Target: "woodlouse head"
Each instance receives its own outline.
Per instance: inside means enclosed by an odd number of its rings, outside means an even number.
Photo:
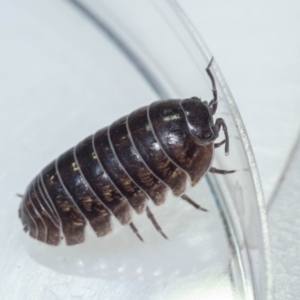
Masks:
[[[196,97],[191,98],[182,100],[181,102],[181,106],[185,114],[186,121],[188,125],[189,131],[195,143],[202,146],[205,146],[211,143],[218,138],[219,134],[217,129],[214,123],[213,116],[213,112],[206,101],[202,101]]]

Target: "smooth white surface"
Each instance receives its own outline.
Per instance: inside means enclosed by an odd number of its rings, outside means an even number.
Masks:
[[[118,281],[100,282],[96,279],[84,278],[71,278],[67,275],[58,278],[55,273],[31,260],[20,246],[20,239],[23,235],[16,215],[19,199],[14,197],[16,192],[21,192],[28,183],[28,178],[34,176],[46,162],[78,141],[78,132],[64,129],[79,126],[82,138],[112,119],[109,112],[97,119],[99,112],[91,110],[94,97],[90,90],[98,86],[98,95],[110,93],[112,99],[122,97],[122,90],[140,102],[139,95],[143,95],[145,103],[153,100],[153,94],[142,81],[131,90],[127,91],[139,78],[133,69],[130,75],[119,74],[118,89],[111,90],[89,71],[91,67],[110,77],[110,68],[124,63],[124,69],[128,69],[128,62],[121,57],[115,61],[94,60],[100,50],[117,51],[106,40],[102,40],[100,35],[65,2],[56,0],[41,3],[36,0],[20,1],[1,3],[0,33],[2,38],[0,78],[2,83],[0,91],[0,128],[1,146],[0,165],[1,199],[3,208],[0,213],[1,223],[6,225],[9,219],[12,227],[10,235],[4,225],[0,227],[1,255],[1,271],[5,275],[0,288],[1,299],[33,299],[97,299],[114,289],[116,299],[129,299],[127,292],[137,285],[133,282],[124,282],[120,285]],[[257,1],[246,4],[234,1],[224,3],[217,1],[202,3],[198,1],[185,0],[180,2],[202,35],[215,56],[239,106],[251,139],[261,173],[266,195],[270,195],[294,141],[299,125],[299,40],[296,35],[299,22],[297,15],[298,2],[290,1],[289,5],[274,1],[263,4]],[[220,271],[220,281],[215,283],[215,294],[208,294],[206,299],[216,299],[221,294],[226,300],[225,280]],[[38,290],[21,277],[25,273],[27,278],[48,278],[40,284],[44,287]],[[113,104],[118,116],[131,109],[126,102]],[[43,132],[43,123],[50,124],[55,122],[63,125],[59,135],[47,125],[47,133]],[[177,294],[176,280],[166,293],[173,291],[178,299],[186,299],[184,295]],[[188,290],[191,278],[187,277],[182,290]],[[109,111],[111,104],[104,101],[103,111]],[[89,48],[89,39],[95,39],[94,48]],[[137,297],[143,298],[143,288],[137,291]],[[78,110],[83,121],[78,125]],[[154,285],[154,294],[162,285]],[[59,139],[59,145],[48,143]],[[30,166],[33,173],[24,172]],[[65,118],[66,109],[72,112]],[[32,156],[35,160],[33,169]]]
[[[272,253],[274,281],[274,299],[279,300],[283,299],[288,300],[298,299],[300,292],[300,261],[299,257],[300,247],[299,233],[300,223],[299,215],[300,209],[300,193],[299,189],[300,183],[300,143],[296,152],[281,188],[271,208],[269,215],[270,235],[272,246]]]

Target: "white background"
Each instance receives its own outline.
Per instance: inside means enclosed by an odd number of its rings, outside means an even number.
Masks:
[[[249,134],[257,161],[266,198],[274,207],[270,206],[272,249],[274,257],[274,283],[281,288],[277,290],[276,299],[282,299],[283,292],[285,299],[296,299],[299,277],[299,260],[296,255],[300,250],[293,241],[299,239],[299,233],[295,222],[300,212],[298,205],[282,214],[279,203],[286,208],[289,199],[290,203],[297,203],[300,197],[297,191],[297,183],[280,185],[287,163],[292,159],[290,154],[298,139],[300,126],[300,41],[299,37],[300,21],[300,1],[259,1],[243,2],[235,0],[227,1],[210,1],[182,0],[179,2],[202,36],[218,63],[237,103]],[[55,29],[43,28],[47,21],[40,16],[57,15],[56,26],[64,24],[63,3],[61,12],[54,9],[60,1],[53,1],[53,7],[48,0],[43,6],[36,0],[31,1],[13,1],[0,3],[0,32],[1,40],[0,77],[2,85],[0,92],[0,136],[1,140],[0,165],[1,201],[16,201],[12,192],[20,192],[18,182],[25,180],[23,170],[18,168],[18,159],[20,151],[27,151],[26,143],[34,141],[37,133],[33,129],[32,124],[44,118],[48,122],[56,122],[47,118],[44,106],[28,108],[40,94],[38,90],[43,90],[48,101],[49,108],[66,93],[62,86],[59,94],[52,92],[49,82],[55,85],[58,77],[64,75],[63,67],[59,76],[47,73],[53,63],[57,63],[55,52],[60,58],[61,63],[71,64],[76,58],[59,52],[59,49],[48,47],[36,49],[39,39],[49,39],[49,46],[55,39]],[[12,266],[5,263],[11,241],[2,239],[5,233],[2,228],[0,239],[6,245],[0,264],[4,274]],[[6,294],[7,299],[12,299],[14,282],[11,282]],[[43,157],[35,153],[28,153],[27,159],[33,156],[43,165]],[[8,216],[3,209],[0,214],[3,221],[7,217],[15,218],[15,212]],[[286,177],[291,180],[300,175],[299,168],[293,169],[293,177]],[[46,133],[50,141],[56,139],[51,129]],[[85,89],[78,80],[77,85],[78,94]],[[24,137],[22,145],[15,142],[20,136]],[[54,149],[43,150],[40,144],[39,152],[50,151]],[[68,16],[71,20],[73,16],[71,11]],[[26,161],[23,167],[31,163]],[[94,79],[87,77],[87,82]],[[87,134],[91,129],[86,128]],[[62,145],[62,151],[66,148]]]

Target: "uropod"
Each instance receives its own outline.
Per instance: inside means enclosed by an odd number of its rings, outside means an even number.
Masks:
[[[197,98],[160,100],[138,109],[114,122],[109,126],[101,129],[61,155],[42,170],[29,185],[22,199],[19,210],[19,215],[25,232],[34,238],[51,245],[58,245],[63,237],[69,246],[85,242],[85,228],[88,222],[98,237],[103,236],[112,231],[112,215],[123,225],[129,225],[139,239],[143,240],[132,220],[131,209],[138,214],[145,212],[157,231],[165,238],[167,237],[147,205],[148,199],[159,205],[165,201],[167,191],[171,190],[174,196],[179,197],[198,209],[206,210],[185,194],[187,180],[189,179],[194,187],[207,172],[223,174],[233,173],[235,170],[221,170],[211,166],[215,148],[224,145],[226,156],[229,152],[229,138],[225,122],[222,118],[212,119],[218,108],[217,91],[215,81],[210,69],[213,58],[206,69],[212,85],[213,99],[209,102]],[[225,138],[222,142],[215,143],[222,128]]]

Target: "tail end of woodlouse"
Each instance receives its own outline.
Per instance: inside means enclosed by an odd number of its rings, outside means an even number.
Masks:
[[[18,216],[22,223],[23,227],[23,230],[26,234],[29,230],[29,224],[27,222],[26,217],[23,216],[25,215],[23,215],[21,207],[18,210]],[[17,196],[23,198],[23,196],[18,194],[17,195]]]
[[[21,208],[19,208],[18,211],[18,215],[20,219],[22,219],[21,210]],[[24,196],[20,194],[17,193],[16,196],[21,198],[22,200]]]

